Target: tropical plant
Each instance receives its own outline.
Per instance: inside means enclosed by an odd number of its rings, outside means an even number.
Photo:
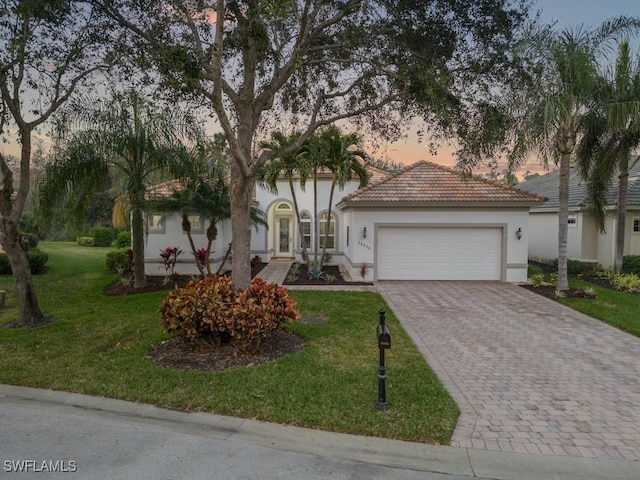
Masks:
[[[332,125],[321,137],[321,151],[324,157],[323,166],[331,172],[332,177],[324,236],[322,249],[321,261],[324,265],[331,224],[331,218],[334,194],[336,186],[342,190],[355,174],[359,180],[359,188],[365,187],[368,182],[368,175],[363,162],[367,158],[367,154],[360,148],[360,138],[354,133],[343,135],[338,127]]]
[[[132,248],[134,254],[134,289],[146,286],[144,263],[144,222],[145,196],[148,186],[161,175],[182,176],[190,161],[189,152],[182,141],[199,136],[199,129],[192,117],[182,114],[176,107],[157,109],[133,90],[122,93],[114,93],[112,98],[107,100],[84,97],[71,104],[59,118],[56,137],[57,147],[53,161],[44,168],[38,186],[39,205],[45,219],[57,204],[64,202],[79,215],[93,194],[105,188],[110,178],[120,184],[131,208]]]
[[[287,181],[291,193],[298,230],[301,241],[302,257],[303,262],[308,263],[309,258],[302,228],[301,218],[293,178],[298,175],[301,188],[304,192],[306,180],[309,174],[309,165],[306,157],[307,145],[303,144],[295,150],[287,152],[290,146],[295,144],[299,139],[301,134],[297,132],[289,135],[276,131],[271,133],[271,141],[260,144],[262,148],[272,150],[272,160],[265,165],[259,173],[258,180],[261,185],[277,193],[277,181],[283,174]]]
[[[196,264],[201,274],[211,274],[210,255],[213,243],[217,238],[219,222],[232,218],[229,194],[229,189],[222,175],[217,175],[217,180],[200,177],[193,180],[188,180],[184,187],[175,189],[169,197],[150,199],[147,203],[147,207],[150,211],[163,212],[171,212],[180,214],[182,218],[182,229],[187,235]],[[199,215],[203,221],[209,222],[206,230],[207,244],[204,249],[196,249],[191,232],[191,222],[189,217],[193,215]],[[251,206],[251,222],[256,229],[259,225],[268,226],[265,213],[256,207]],[[204,258],[201,259],[201,250],[204,250]]]
[[[629,169],[632,165],[631,157],[633,152],[640,144],[640,61],[632,61],[628,42],[622,42],[619,47],[618,57],[613,72],[602,78],[602,85],[597,98],[599,107],[593,109],[589,117],[590,123],[585,135],[580,143],[577,156],[582,176],[587,182],[587,190],[590,207],[600,231],[604,233],[608,192],[614,176],[618,176],[617,191],[614,271],[622,273],[626,222]]]
[[[559,164],[559,195],[558,278],[557,289],[561,291],[568,290],[567,261],[568,208],[570,163],[580,136],[586,129],[586,118],[594,105],[594,95],[598,87],[598,64],[602,55],[614,40],[637,30],[640,25],[639,20],[622,17],[606,21],[598,29],[588,30],[583,27],[565,29],[561,31],[545,30],[531,40],[530,47],[538,52],[543,68],[540,86],[527,98],[518,98],[516,109],[522,123],[514,128],[516,135],[515,148],[511,151],[510,170],[521,164],[531,151],[536,151],[546,165],[552,161]]]
[[[276,284],[269,284],[258,278],[253,279],[248,290],[233,291],[231,277],[212,275],[198,281],[193,281],[183,288],[176,289],[163,298],[160,309],[164,327],[167,331],[185,337],[189,342],[200,339],[213,340],[219,343],[231,343],[238,353],[257,353],[262,340],[280,327],[282,323],[293,322],[300,317],[296,309],[296,301],[289,297],[287,290]]]

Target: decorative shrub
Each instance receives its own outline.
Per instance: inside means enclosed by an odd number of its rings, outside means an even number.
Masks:
[[[536,273],[530,276],[530,280],[533,286],[537,288],[541,286],[544,281],[544,274],[542,273]]]
[[[107,227],[95,227],[91,229],[90,235],[94,240],[94,246],[99,247],[110,247],[115,237],[114,229]]]
[[[123,249],[131,247],[131,233],[128,231],[120,231],[117,236],[112,245],[116,248]]]
[[[255,353],[259,348],[262,339],[278,328],[282,322],[292,322],[300,317],[295,307],[296,303],[288,294],[286,289],[276,284],[269,284],[258,278],[253,279],[248,290],[233,291],[231,277],[213,275],[197,281],[192,281],[185,287],[174,290],[162,299],[160,310],[165,331],[180,335],[191,341],[201,338],[214,338],[220,343],[230,342],[238,353]]]
[[[30,233],[22,233],[22,236],[26,238],[28,240],[28,244],[30,249],[36,249],[38,246],[40,240],[38,236],[36,234]]]
[[[626,292],[633,293],[640,293],[640,276],[633,274],[611,274],[610,279],[611,283],[619,290]]]
[[[582,275],[586,273],[591,273],[601,268],[597,263],[578,261],[580,260],[567,259],[567,273],[570,275]],[[552,264],[557,271],[558,265],[558,260],[555,258]]]
[[[27,251],[27,253],[30,270],[33,275],[43,270],[49,258],[48,254],[37,249]],[[6,253],[2,253],[0,253],[0,275],[10,275],[13,273]]]
[[[77,244],[80,246],[90,247],[94,246],[94,239],[93,237],[83,236],[79,236],[81,237],[77,237]]]
[[[46,252],[43,252],[38,249],[34,249],[27,252],[30,268],[31,273],[34,274],[39,272],[43,270],[47,262],[48,262],[49,256]]]
[[[167,277],[172,276],[175,272],[175,267],[178,262],[178,256],[184,252],[178,247],[167,247],[164,249],[160,249],[160,255],[162,259],[162,262],[166,272]]]
[[[8,258],[7,254],[3,252],[4,253],[0,253],[0,275],[8,275],[12,273],[11,267]]]
[[[131,248],[128,250],[115,250],[109,251],[106,255],[106,265],[108,273],[115,273],[121,271],[127,271],[131,270],[132,254]]]
[[[622,272],[625,273],[634,274],[640,276],[640,255],[629,255],[623,257],[623,263]]]

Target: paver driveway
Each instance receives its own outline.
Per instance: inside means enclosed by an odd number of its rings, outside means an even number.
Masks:
[[[377,287],[459,406],[462,413],[452,439],[452,445],[481,449],[633,460],[640,460],[640,339],[625,333],[562,305],[511,284],[494,282],[394,282],[377,282]]]

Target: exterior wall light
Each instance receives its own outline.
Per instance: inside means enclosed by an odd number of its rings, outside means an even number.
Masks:
[[[523,233],[521,228],[518,228],[515,233],[517,240],[520,240],[522,237]]]
[[[367,226],[363,227],[362,237],[365,238],[367,237],[367,227],[365,227]]]

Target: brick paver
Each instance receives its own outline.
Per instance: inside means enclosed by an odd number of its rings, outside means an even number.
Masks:
[[[378,282],[377,287],[461,409],[461,415],[450,444],[455,446],[513,452],[633,460],[640,460],[640,339],[515,285],[495,282]]]

